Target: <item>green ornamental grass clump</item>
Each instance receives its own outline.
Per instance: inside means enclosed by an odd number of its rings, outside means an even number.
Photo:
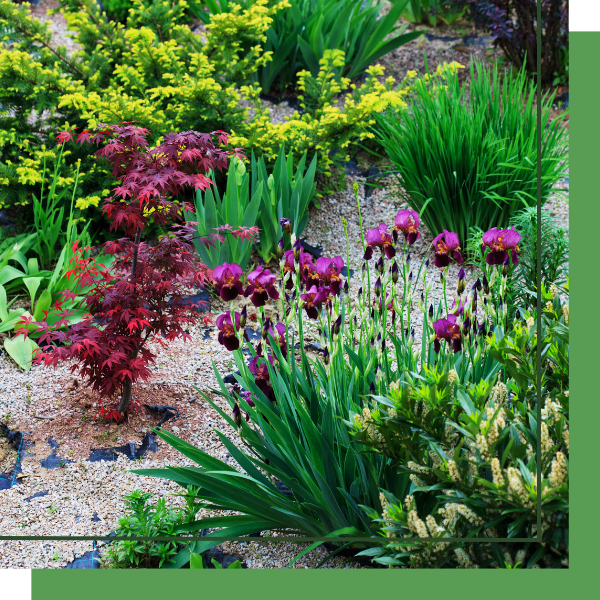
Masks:
[[[457,77],[449,77],[446,85],[442,82],[427,86],[420,81],[415,84],[417,98],[409,111],[390,111],[377,117],[377,136],[397,171],[395,175],[404,192],[404,198],[419,215],[431,233],[445,229],[456,232],[463,243],[467,239],[471,227],[476,225],[484,231],[493,226],[506,227],[514,214],[524,207],[537,205],[537,122],[534,84],[528,80],[523,70],[516,75],[501,75],[496,68],[490,69],[478,64],[471,64],[471,77],[469,89],[460,84]],[[542,103],[541,190],[542,204],[546,201],[555,183],[563,177],[567,167],[567,148],[566,135],[561,123],[565,116],[550,118],[553,95],[545,94]]]

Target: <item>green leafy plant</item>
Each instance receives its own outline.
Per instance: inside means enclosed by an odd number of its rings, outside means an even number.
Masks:
[[[274,164],[270,175],[263,157],[257,161],[253,153],[251,161],[251,186],[253,199],[256,190],[261,190],[262,201],[258,217],[260,245],[258,251],[264,262],[269,262],[275,255],[278,241],[284,239],[284,249],[290,249],[289,241],[284,238],[281,222],[282,218],[289,219],[293,225],[293,233],[299,238],[308,223],[308,207],[315,196],[316,188],[315,175],[317,167],[317,158],[316,153],[307,169],[306,165],[306,152],[301,158],[295,170],[292,152],[286,156],[284,147],[282,147]]]
[[[443,23],[450,25],[463,16],[467,9],[467,4],[462,0],[409,0],[403,14],[409,21],[434,26],[438,24]]]
[[[190,562],[190,569],[201,569],[205,568],[202,555],[193,553],[191,553]],[[242,566],[239,560],[237,560],[230,564],[226,569],[241,569]],[[213,558],[211,562],[216,569],[223,569],[224,567],[217,561]]]
[[[539,250],[537,240],[537,207],[530,207],[518,212],[511,220],[511,225],[524,234],[520,249],[520,255],[519,264],[512,277],[512,302],[517,306],[523,306],[531,311],[536,302],[537,276],[537,260],[540,255],[542,279],[547,289],[553,284],[559,287],[566,283],[568,275],[568,267],[569,245],[568,231],[558,225],[556,217],[552,217],[547,210],[542,209],[541,232],[542,244]]]
[[[491,71],[482,65],[472,63],[470,87],[468,93],[455,76],[449,78],[447,87],[440,84],[426,86],[424,82],[416,82],[417,97],[411,113],[388,113],[377,117],[377,136],[399,173],[394,176],[405,191],[404,198],[420,215],[427,228],[433,232],[445,229],[458,233],[460,240],[466,240],[471,227],[476,225],[482,229],[507,226],[511,217],[521,208],[535,205],[537,201],[537,128],[534,83],[528,82],[524,69],[515,76],[507,75],[501,78],[496,67]],[[561,125],[564,116],[550,118],[553,96],[545,94],[543,98],[542,113],[541,199],[545,202],[556,182],[563,177],[566,169],[567,150],[565,132]]]
[[[222,198],[219,192],[212,171],[209,175],[214,184],[203,193],[197,189],[194,213],[185,212],[186,220],[197,222],[197,234],[194,238],[194,245],[203,262],[211,269],[224,262],[235,263],[246,269],[252,248],[252,240],[247,238],[235,238],[229,235],[227,241],[213,238],[212,245],[204,242],[208,237],[219,232],[243,227],[252,228],[256,226],[263,191],[257,184],[250,197],[250,177],[242,160],[233,157],[228,173],[225,193]]]
[[[185,542],[177,541],[141,541],[134,538],[141,537],[166,537],[174,534],[176,526],[193,520],[199,508],[194,502],[194,489],[189,489],[186,496],[187,507],[179,509],[167,508],[165,499],[160,497],[155,504],[151,504],[152,494],[136,490],[124,497],[124,501],[126,508],[126,514],[119,519],[119,527],[114,531],[114,535],[132,537],[132,540],[115,541],[109,545],[104,561],[109,568],[159,568],[169,564]]]
[[[315,78],[320,70],[320,63],[326,49],[344,51],[345,62],[339,74],[352,79],[363,74],[369,66],[386,54],[418,37],[420,32],[404,33],[406,26],[396,25],[408,0],[396,0],[387,15],[379,17],[383,4],[380,0],[370,0],[360,3],[353,0],[289,0],[291,7],[277,12],[266,35],[265,51],[273,53],[273,60],[263,66],[257,73],[257,78],[264,92],[269,92],[276,82],[280,91],[292,85],[299,71],[307,68]]]

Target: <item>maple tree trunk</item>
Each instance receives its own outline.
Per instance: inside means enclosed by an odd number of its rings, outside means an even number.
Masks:
[[[132,396],[132,380],[126,378],[123,380],[122,393],[119,404],[116,411],[124,415],[128,409]],[[141,232],[138,230],[135,236],[135,242],[136,246],[133,252],[131,274],[131,279],[134,279],[137,266],[138,252],[138,247],[140,240]],[[131,358],[135,358],[137,355],[137,350],[132,354]]]

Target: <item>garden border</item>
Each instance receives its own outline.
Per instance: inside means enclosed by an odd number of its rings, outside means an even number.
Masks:
[[[537,457],[537,538],[468,538],[469,543],[508,542],[542,543],[541,495],[541,400],[540,396],[541,384],[541,345],[537,344],[537,353]],[[536,92],[537,130],[537,210],[537,244],[541,247],[541,125],[542,97],[539,76],[541,69],[542,37],[541,27],[537,29],[537,88]],[[227,542],[247,542],[252,541],[266,543],[281,541],[302,543],[309,542],[357,542],[380,545],[380,538],[350,537],[286,537],[223,537],[211,536],[212,541]],[[0,536],[0,540],[63,541],[119,541],[132,540],[131,536],[53,536]],[[164,536],[156,537],[135,537],[142,541],[170,541],[177,540],[189,542],[206,540],[202,537]],[[450,543],[465,542],[465,538],[445,538],[419,538],[419,542]],[[390,538],[386,541],[408,545],[415,545],[415,538]],[[541,332],[541,297],[538,293],[537,302],[537,330]],[[539,290],[541,283],[541,259],[538,255],[537,268],[537,285]],[[537,0],[537,22],[541,22],[541,0]]]

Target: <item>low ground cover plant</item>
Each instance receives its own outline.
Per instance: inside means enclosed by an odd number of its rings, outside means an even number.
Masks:
[[[377,117],[377,135],[397,171],[395,175],[404,192],[403,197],[418,214],[430,231],[440,231],[445,228],[457,232],[461,240],[467,239],[471,227],[477,226],[484,231],[494,226],[507,227],[511,218],[522,208],[537,205],[537,124],[534,106],[535,88],[521,69],[518,75],[501,77],[496,66],[492,70],[472,62],[469,92],[455,77],[449,77],[446,85],[440,84],[427,87],[420,81],[415,84],[417,98],[410,112],[388,112]],[[543,204],[567,169],[567,145],[561,117],[550,118],[553,96],[545,93],[542,108],[542,167],[541,196]]]
[[[183,494],[186,498],[186,507],[179,509],[167,508],[165,498],[158,499],[156,504],[151,503],[152,494],[136,490],[125,496],[123,500],[126,507],[125,514],[119,521],[119,527],[112,532],[115,536],[124,536],[133,537],[131,541],[127,540],[111,542],[103,561],[106,568],[160,568],[175,555],[185,542],[175,541],[141,541],[134,538],[141,537],[165,537],[173,534],[174,526],[193,521],[200,507],[194,503],[193,490],[189,489],[189,494]]]

